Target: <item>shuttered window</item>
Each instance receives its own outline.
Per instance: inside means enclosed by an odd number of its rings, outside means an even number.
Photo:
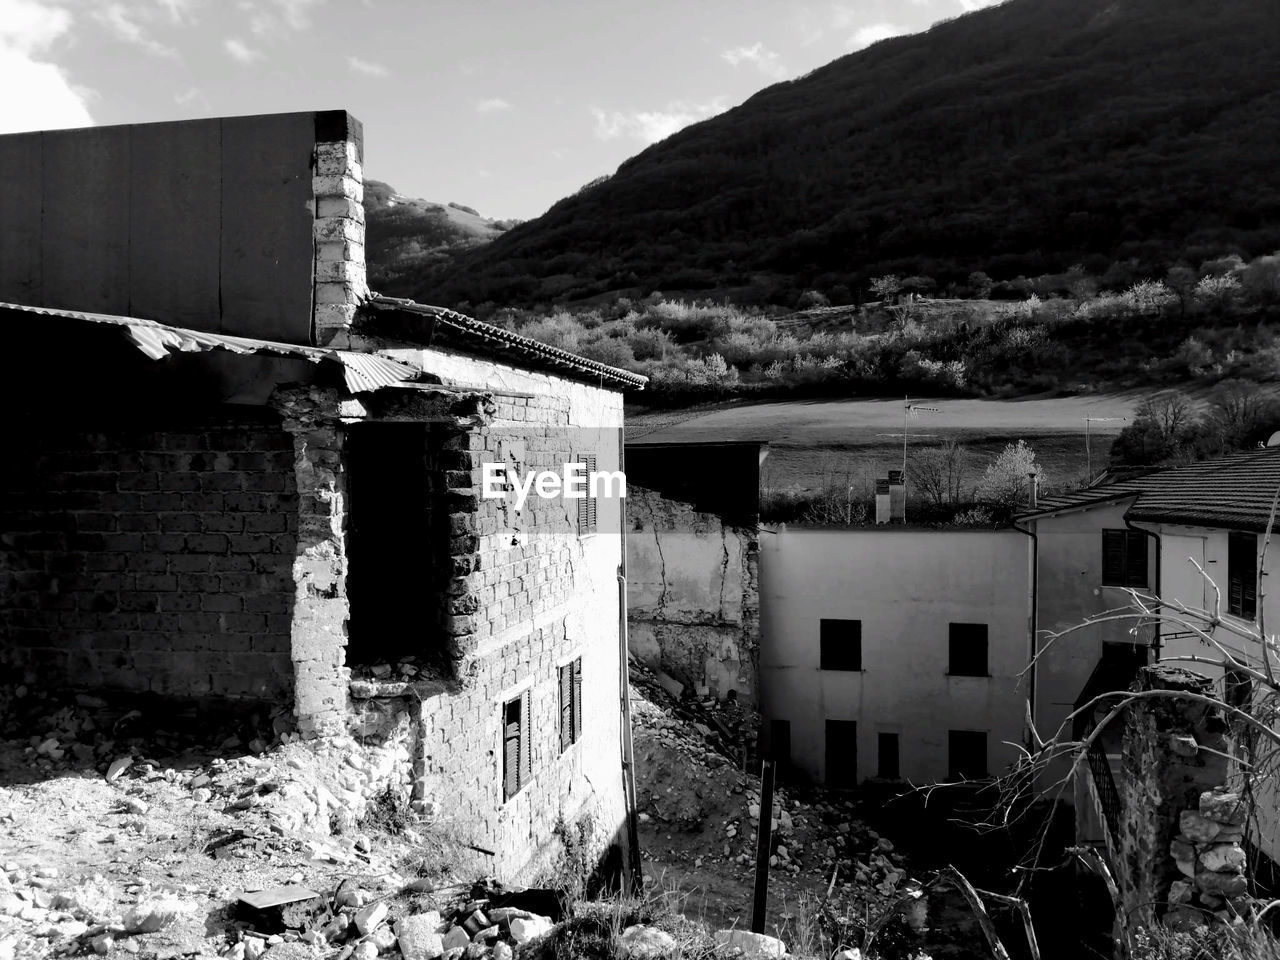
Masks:
[[[1149,586],[1148,571],[1148,548],[1146,535],[1139,531],[1124,529],[1104,529],[1103,534],[1103,551],[1102,584],[1127,587],[1145,587]]]
[[[1257,577],[1257,538],[1255,534],[1230,532],[1228,544],[1228,591],[1229,613],[1251,620],[1256,617]]]
[[[562,753],[580,739],[582,734],[582,659],[579,657],[559,668],[560,712],[560,748]]]
[[[530,721],[531,691],[525,691],[520,696],[505,703],[503,710],[503,775],[504,799],[511,799],[531,778]]]
[[[575,455],[574,462],[584,464],[587,477],[587,495],[577,501],[577,513],[578,531],[580,535],[597,532],[597,502],[595,497],[590,494],[590,477],[597,469],[597,458],[593,455],[580,455]]]
[[[949,780],[966,780],[983,779],[988,775],[987,760],[987,733],[982,731],[949,730],[948,735],[948,756]]]

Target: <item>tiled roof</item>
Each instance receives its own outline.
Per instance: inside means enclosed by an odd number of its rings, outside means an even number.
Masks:
[[[1036,509],[1020,513],[1018,519],[1028,519],[1130,497],[1137,497],[1126,513],[1126,518],[1138,521],[1175,523],[1258,531],[1266,530],[1273,501],[1280,487],[1280,446],[1246,451],[1214,459],[1153,472],[1146,475],[1059,496],[1042,498]]]
[[[428,343],[446,340],[454,342],[461,348],[474,350],[490,356],[496,355],[519,365],[534,363],[563,372],[567,371],[614,388],[642,389],[648,382],[648,377],[601,363],[529,338],[442,307],[420,304],[410,300],[375,295],[365,306],[367,318],[386,316],[408,319],[421,328],[417,335]]]

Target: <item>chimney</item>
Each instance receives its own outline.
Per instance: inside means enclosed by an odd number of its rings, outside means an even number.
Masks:
[[[365,261],[365,216],[363,206],[363,137],[360,123],[341,110],[317,115],[312,185],[315,201],[314,242],[315,246],[314,339],[317,345],[349,346],[348,336],[358,305],[369,297]]]
[[[1038,505],[1038,474],[1035,472],[1029,472],[1027,476],[1027,503],[1028,509],[1035,509]]]
[[[889,470],[888,482],[890,522],[906,523],[905,496],[905,482],[903,472],[899,470]]]
[[[891,518],[890,496],[890,481],[886,478],[879,478],[875,481],[876,525],[889,523]]]

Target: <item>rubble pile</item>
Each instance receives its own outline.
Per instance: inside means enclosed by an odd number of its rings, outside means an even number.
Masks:
[[[676,698],[665,683],[633,659],[632,718],[642,855],[657,869],[673,873],[713,866],[717,874],[734,874],[746,890],[753,883],[760,812],[760,778],[743,770],[724,747],[724,737],[688,717],[698,701]],[[891,841],[868,828],[860,818],[857,802],[839,793],[779,784],[774,789],[769,882],[785,897],[805,889],[819,894],[830,887],[873,907],[918,894],[923,885],[909,874],[903,857]]]

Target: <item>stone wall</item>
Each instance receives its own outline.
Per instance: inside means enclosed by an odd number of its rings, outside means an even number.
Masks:
[[[1116,877],[1130,924],[1147,925],[1161,917],[1175,923],[1201,922],[1244,893],[1243,854],[1238,844],[1244,818],[1238,797],[1221,789],[1227,778],[1227,724],[1217,708],[1176,694],[1212,695],[1212,682],[1190,671],[1164,664],[1142,669],[1135,690],[1168,692],[1137,701],[1127,710],[1124,721],[1123,760],[1117,785],[1121,804]]]
[[[670,674],[686,685],[703,688],[723,699],[731,693],[747,703],[759,701],[758,670],[760,634],[757,529],[731,524],[717,514],[697,511],[686,503],[632,485],[627,500],[628,550],[628,640],[631,651],[651,667]]]
[[[26,681],[87,689],[145,692],[186,697],[288,698],[292,688],[290,652],[291,577],[298,516],[290,442],[276,418],[238,414],[229,419],[144,429],[67,430],[48,424],[22,427],[0,481],[0,613],[6,643],[0,657]]]
[[[557,824],[591,821],[599,854],[624,823],[621,756],[619,590],[621,504],[600,500],[595,534],[579,535],[575,500],[531,498],[518,510],[513,495],[491,500],[481,496],[482,464],[505,463],[520,471],[559,468],[576,455],[595,454],[598,470],[618,469],[621,397],[610,391],[453,355],[447,368],[466,384],[495,384],[492,400],[469,406],[450,393],[431,400],[429,391],[355,403],[315,389],[276,397],[295,441],[300,511],[293,651],[298,677],[296,711],[301,733],[358,743],[361,759],[338,787],[338,802],[353,810],[388,790],[416,803],[417,810],[465,844],[492,853],[492,872],[506,878],[528,878],[555,853]],[[344,437],[365,419],[436,422],[429,482],[444,487],[433,509],[443,508],[448,534],[435,549],[448,575],[439,596],[423,591],[416,622],[404,625],[422,638],[418,654],[380,665],[349,656],[347,646],[378,641],[376,637],[347,635],[347,622],[362,623],[347,596],[347,525],[358,522],[359,499],[346,496]],[[513,797],[503,798],[503,705],[529,691],[530,778]],[[578,741],[561,752],[558,667],[578,657],[583,661],[583,731]],[[442,360],[434,351],[417,359]]]

